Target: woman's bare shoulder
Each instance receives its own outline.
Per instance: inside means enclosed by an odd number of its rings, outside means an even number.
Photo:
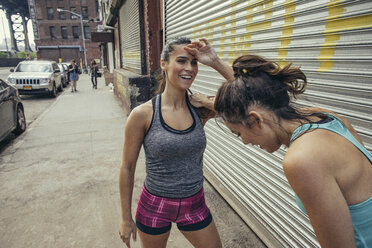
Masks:
[[[318,113],[320,112],[325,113],[329,113],[339,118],[352,134],[359,142],[360,143],[363,145],[363,143],[361,139],[358,134],[354,128],[346,118],[342,116],[327,109],[317,108],[313,107],[309,107],[300,109],[306,113]]]
[[[303,135],[297,139],[292,144],[288,150],[285,156],[283,161],[283,165],[284,169],[305,170],[311,169],[309,171],[320,170],[326,170],[331,167],[334,162],[338,160],[334,157],[337,156],[337,144],[335,147],[335,142],[333,134],[325,130],[316,130]]]
[[[150,100],[134,108],[131,112],[129,116],[133,116],[137,118],[146,119],[150,115],[152,115],[153,110],[152,105],[152,101]]]
[[[137,127],[145,128],[143,129],[147,130],[151,122],[153,113],[152,101],[150,100],[134,108],[129,115],[128,120],[128,122],[132,123],[132,122],[136,124]]]

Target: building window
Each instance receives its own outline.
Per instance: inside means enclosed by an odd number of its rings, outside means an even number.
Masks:
[[[47,16],[48,20],[50,20],[54,19],[54,13],[53,8],[47,8]]]
[[[85,20],[89,19],[88,11],[88,7],[81,7],[81,11],[83,19],[85,19]]]
[[[75,14],[76,12],[76,7],[70,7],[70,11],[74,12]],[[71,19],[76,19],[79,17],[73,14],[71,14]]]
[[[65,20],[66,19],[65,12],[63,11],[58,12],[59,14],[59,19],[61,20]],[[59,9],[63,9],[63,7],[59,7]]]
[[[66,26],[62,26],[61,29],[61,33],[62,39],[67,39],[68,38],[67,31],[67,27]]]
[[[78,30],[78,26],[72,26],[72,34],[74,39],[78,39],[79,37]]]
[[[84,26],[84,33],[85,39],[91,39],[91,35],[90,28],[89,26]]]
[[[50,26],[49,28],[50,32],[50,36],[52,40],[56,39],[56,31],[54,26]]]

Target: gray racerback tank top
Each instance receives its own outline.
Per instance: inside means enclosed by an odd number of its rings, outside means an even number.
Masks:
[[[203,185],[203,173],[202,169],[203,161],[203,155],[206,145],[206,138],[203,126],[199,118],[187,98],[187,105],[193,118],[193,122],[192,126],[185,130],[176,130],[166,124],[162,116],[161,109],[161,95],[157,95],[153,100],[153,118],[149,129],[144,139],[143,143],[146,159],[146,171],[145,188],[152,194],[163,197],[172,198],[185,198],[193,195],[200,191]]]

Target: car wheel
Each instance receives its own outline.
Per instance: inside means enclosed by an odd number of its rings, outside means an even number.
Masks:
[[[55,84],[56,83],[53,83],[53,87],[51,93],[50,92],[51,96],[52,97],[56,97],[57,95],[57,90]]]
[[[61,78],[61,82],[64,89],[67,85],[66,80],[65,78],[64,78],[62,80]]]
[[[26,119],[24,114],[24,110],[22,106],[20,105],[18,105],[17,108],[17,122],[16,129],[12,132],[17,135],[18,135],[22,133],[26,130]]]

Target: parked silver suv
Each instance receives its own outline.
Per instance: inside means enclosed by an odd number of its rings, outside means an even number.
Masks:
[[[18,64],[15,70],[11,69],[12,74],[9,75],[7,79],[8,83],[18,89],[19,93],[24,95],[39,94],[49,94],[55,98],[57,94],[57,89],[62,92],[63,88],[63,85],[61,81],[61,73],[59,68],[56,62],[52,61],[42,60],[30,60],[28,61],[23,61]]]

